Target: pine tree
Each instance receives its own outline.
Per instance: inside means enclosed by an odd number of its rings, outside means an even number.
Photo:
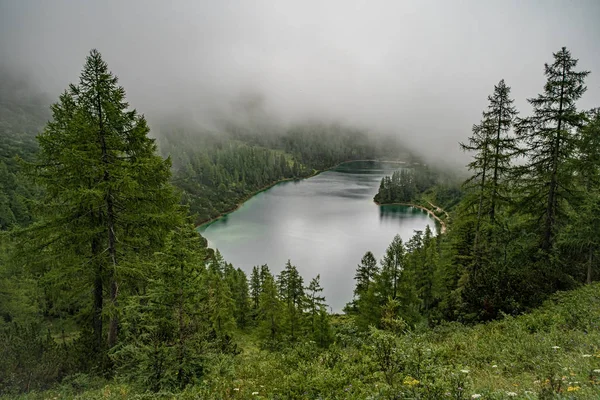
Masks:
[[[86,60],[78,85],[70,85],[52,108],[53,118],[38,137],[40,149],[37,161],[28,166],[28,171],[45,190],[42,222],[30,230],[46,250],[43,255],[51,253],[57,261],[49,272],[82,286],[77,290],[92,292],[92,327],[95,346],[100,353],[104,347],[112,347],[117,343],[119,310],[118,303],[119,294],[127,291],[125,276],[136,269],[137,259],[159,248],[167,232],[181,221],[177,207],[178,199],[169,183],[170,175],[170,161],[157,157],[155,141],[148,137],[149,129],[144,118],[128,107],[124,89],[117,84],[117,78],[109,70],[98,51],[92,50]],[[106,345],[103,340],[105,317],[109,320]]]
[[[547,79],[543,93],[527,101],[533,106],[533,115],[519,120],[516,126],[516,133],[522,145],[522,151],[527,160],[526,164],[517,169],[522,193],[521,206],[533,216],[536,222],[541,220],[540,247],[547,257],[552,248],[558,227],[564,223],[565,204],[571,200],[573,177],[569,161],[572,157],[577,144],[575,129],[583,124],[584,115],[577,110],[576,103],[586,90],[584,81],[589,71],[575,72],[578,60],[573,59],[569,51],[564,47],[554,55],[554,63],[545,65],[545,75]]]
[[[302,308],[305,294],[304,291],[303,280],[296,267],[291,264],[290,260],[288,260],[285,267],[278,277],[277,282],[280,297],[284,305],[285,317],[291,340],[295,340],[299,333],[300,323],[302,315]]]
[[[308,313],[310,320],[310,326],[311,334],[315,337],[316,332],[319,314],[322,307],[326,307],[325,301],[325,297],[322,295],[323,289],[320,284],[320,275],[318,275],[312,279],[309,285],[305,288],[306,292],[306,309]]]
[[[480,256],[479,246],[481,242],[479,237],[485,214],[491,224],[495,222],[499,201],[506,201],[505,180],[510,170],[511,160],[516,151],[515,139],[509,133],[517,113],[513,105],[514,100],[510,99],[510,89],[502,79],[494,88],[494,93],[488,97],[489,102],[488,109],[483,112],[483,117],[479,125],[474,125],[468,144],[459,144],[464,151],[474,152],[473,160],[467,166],[474,174],[465,182],[465,186],[473,192],[477,201],[476,210],[476,229],[474,247],[475,255]]]
[[[238,327],[242,328],[246,327],[250,317],[250,301],[248,293],[248,282],[247,277],[244,271],[238,268],[233,276],[234,280],[233,291],[232,289],[235,305],[235,317]]]
[[[202,372],[207,342],[208,324],[205,323],[205,309],[200,289],[203,285],[203,277],[206,273],[203,262],[204,250],[198,234],[191,225],[185,225],[169,234],[164,250],[156,255],[156,260],[148,265],[148,284],[144,293],[130,297],[124,310],[123,325],[124,341],[111,355],[122,374],[143,384],[155,392],[164,389],[183,388]]]
[[[255,312],[259,307],[259,301],[261,290],[261,279],[258,266],[254,266],[252,272],[250,280],[250,294],[252,301],[252,308]]]
[[[321,305],[319,309],[318,314],[316,321],[314,337],[316,341],[320,347],[325,347],[331,343],[332,339],[332,333],[330,323],[330,319],[325,305]]]
[[[396,299],[398,296],[399,283],[402,272],[405,267],[405,249],[401,237],[396,235],[386,250],[386,252],[381,262],[381,277],[383,281],[380,287],[382,297],[386,299],[389,297]],[[381,286],[385,286],[385,288],[382,288]]]
[[[207,306],[207,314],[210,321],[213,335],[223,350],[227,350],[235,327],[235,322],[234,313],[235,303],[229,286],[223,276],[217,272],[209,269],[206,277],[206,281],[202,284],[207,288],[207,298],[205,299]]]
[[[577,173],[578,195],[576,206],[569,211],[570,224],[561,233],[562,245],[567,248],[567,252],[563,256],[568,259],[569,264],[573,266],[581,256],[585,256],[582,261],[585,266],[584,280],[587,284],[591,284],[594,277],[594,268],[597,264],[597,250],[600,245],[600,225],[599,220],[600,200],[600,108],[588,112],[588,123],[580,129],[578,140],[578,156],[574,161],[574,167]],[[572,275],[577,274],[572,266]]]
[[[278,297],[277,288],[274,278],[270,273],[266,272],[263,277],[262,288],[260,298],[259,319],[260,323],[259,326],[262,338],[273,344],[280,339],[281,333],[281,316],[282,312],[281,307],[281,303]]]
[[[355,297],[359,297],[367,291],[374,278],[379,271],[376,260],[372,252],[367,251],[361,260],[361,264],[357,266],[356,273],[354,278],[356,282],[354,293]]]

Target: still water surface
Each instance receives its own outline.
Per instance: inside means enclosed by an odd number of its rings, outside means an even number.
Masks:
[[[381,178],[399,168],[398,164],[366,161],[346,163],[313,177],[299,181],[281,183],[253,197],[232,213],[199,228],[211,247],[219,249],[226,261],[244,270],[249,276],[254,265],[268,264],[272,273],[279,274],[288,259],[297,267],[306,284],[319,273],[327,302],[334,312],[340,312],[345,304],[351,300],[353,295],[355,268],[366,251],[371,250],[377,259],[381,258],[386,248],[396,234],[400,234],[404,241],[408,240],[415,230],[424,230],[428,224],[434,231],[435,223],[425,212],[417,208],[393,205],[379,206],[373,202],[373,197],[377,192]]]

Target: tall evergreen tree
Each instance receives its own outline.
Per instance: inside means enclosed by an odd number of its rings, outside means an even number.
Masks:
[[[169,183],[170,175],[170,161],[157,157],[155,141],[148,137],[149,129],[144,118],[131,109],[125,99],[125,90],[117,84],[117,77],[112,74],[98,51],[92,50],[86,60],[78,85],[70,85],[52,108],[53,118],[38,137],[40,149],[37,161],[27,168],[45,190],[42,222],[30,230],[48,252],[57,257],[51,272],[80,286],[79,290],[92,292],[92,328],[96,349],[112,347],[117,343],[119,309],[118,302],[119,294],[127,290],[123,277],[136,268],[138,258],[159,247],[167,231],[181,221],[176,210],[178,199]],[[109,320],[107,332],[104,331],[103,319]],[[105,332],[107,336],[106,347],[102,338]]]
[[[600,246],[600,225],[599,220],[600,200],[600,109],[593,109],[588,114],[588,123],[580,129],[577,152],[578,157],[574,161],[579,194],[577,203],[569,210],[570,223],[561,234],[561,244],[567,249],[563,257],[568,259],[569,264],[574,266],[578,261],[585,265],[584,279],[587,284],[592,283],[594,276],[594,269],[597,264],[597,250]],[[573,271],[573,275],[577,275],[577,271]]]
[[[296,267],[291,264],[290,260],[288,260],[285,267],[278,277],[277,281],[280,297],[284,305],[286,322],[289,329],[290,339],[295,340],[298,335],[301,321],[303,304],[305,295],[304,291],[303,280]]]
[[[476,228],[474,246],[474,251],[479,262],[480,233],[484,216],[488,216],[490,224],[495,222],[499,201],[506,200],[505,179],[510,170],[511,160],[516,151],[515,137],[510,136],[510,130],[517,113],[510,95],[510,89],[502,79],[494,88],[493,94],[488,97],[489,103],[487,110],[483,112],[482,120],[478,125],[474,125],[468,144],[459,144],[464,151],[474,152],[473,159],[468,165],[469,170],[473,171],[473,175],[465,182],[465,186],[474,194],[470,197],[476,202]]]
[[[359,297],[367,291],[374,278],[379,270],[376,259],[371,251],[367,251],[361,260],[361,264],[359,264],[356,270],[356,273],[354,278],[356,282],[354,293],[355,297]]]
[[[282,331],[281,323],[282,313],[282,306],[278,296],[276,283],[272,274],[265,272],[260,297],[259,320],[260,322],[259,327],[262,337],[273,344],[276,341],[280,338]]]
[[[251,274],[250,283],[250,294],[252,302],[252,309],[256,311],[259,306],[259,301],[261,289],[261,280],[258,266],[254,266]]]
[[[200,237],[191,225],[184,225],[168,235],[164,251],[157,254],[144,273],[149,276],[147,288],[143,293],[130,297],[125,308],[123,322],[125,339],[122,345],[117,347],[112,356],[122,374],[145,385],[155,392],[164,389],[182,388],[202,374],[209,328],[205,318],[206,306],[202,299],[203,277],[206,273],[203,260],[205,250],[200,241]]]
[[[583,125],[584,114],[577,110],[576,102],[586,90],[584,83],[588,71],[575,71],[578,60],[573,58],[564,46],[559,52],[553,54],[554,58],[552,64],[545,64],[545,75],[547,79],[543,93],[527,101],[533,106],[533,115],[519,120],[516,126],[516,133],[522,145],[522,152],[526,158],[526,163],[517,169],[522,193],[521,207],[529,212],[537,221],[541,221],[540,238],[540,246],[546,257],[552,249],[558,226],[564,224],[565,204],[572,200],[573,186],[573,172],[570,167],[570,162],[577,145],[575,129]]]
[[[386,299],[390,297],[394,299],[398,297],[399,282],[402,272],[405,267],[405,249],[400,235],[396,235],[386,250],[386,252],[381,262],[381,275],[380,273],[381,283],[379,289],[383,298]]]
[[[325,298],[322,294],[323,288],[320,283],[320,275],[318,275],[312,279],[309,285],[305,288],[306,294],[306,307],[310,321],[310,330],[313,337],[316,333],[319,315],[321,308],[327,306],[325,303]]]

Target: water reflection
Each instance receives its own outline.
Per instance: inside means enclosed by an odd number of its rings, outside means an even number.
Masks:
[[[373,162],[346,163],[335,169],[302,181],[282,183],[255,196],[234,212],[200,229],[211,245],[219,249],[227,261],[249,273],[254,265],[268,264],[275,274],[280,272],[289,258],[298,268],[307,283],[313,277],[320,273],[328,304],[336,311],[340,311],[346,302],[351,301],[354,285],[354,271],[364,253],[369,250],[379,259],[396,234],[400,234],[404,240],[408,240],[415,230],[423,230],[429,224],[433,226],[432,221],[426,213],[418,208],[397,205],[377,206],[372,199],[378,189],[381,178],[396,169],[400,165]]]

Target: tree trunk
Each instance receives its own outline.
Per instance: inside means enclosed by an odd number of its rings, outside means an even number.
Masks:
[[[108,238],[108,251],[112,267],[110,274],[109,284],[111,308],[108,335],[108,347],[111,348],[116,344],[118,331],[118,318],[116,310],[117,306],[118,286],[116,279],[117,256],[115,230],[115,216],[112,195],[110,187],[108,187],[105,197],[106,210],[107,214],[106,218]],[[106,140],[106,134],[104,126],[102,102],[100,94],[100,83],[99,71],[96,69],[96,109],[98,116],[98,124],[102,153],[102,162],[104,166],[103,182],[108,183],[112,180],[108,169],[110,163]]]
[[[555,221],[557,202],[556,192],[558,187],[558,176],[557,178],[560,153],[560,138],[562,126],[562,115],[564,96],[564,84],[566,77],[566,67],[563,61],[562,72],[562,82],[558,114],[557,129],[553,152],[552,169],[546,213],[546,218],[542,243],[542,249],[547,252],[551,249],[553,240],[553,233]]]
[[[94,286],[93,293],[94,299],[93,303],[92,324],[93,327],[94,343],[98,352],[103,346],[103,323],[102,319],[103,303],[103,271],[102,260],[96,260],[94,274]],[[92,256],[95,260],[100,251],[100,247],[98,239],[92,239]]]
[[[497,195],[498,183],[499,153],[500,147],[500,141],[502,122],[503,103],[501,102],[499,106],[498,126],[496,134],[496,138],[494,160],[494,166],[492,186],[492,195],[489,214],[490,218],[490,222],[494,223],[495,219],[496,199]]]

